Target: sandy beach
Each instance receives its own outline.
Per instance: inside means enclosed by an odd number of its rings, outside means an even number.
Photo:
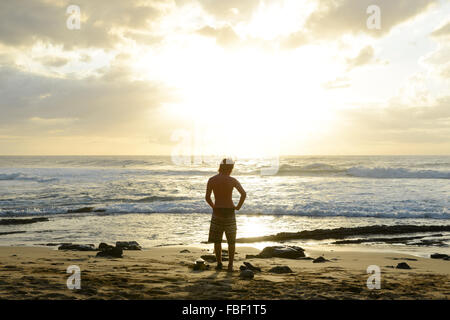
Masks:
[[[9,304],[14,315],[23,310],[41,316],[54,312],[59,318],[75,313],[98,317],[77,307],[82,304],[98,312],[103,319],[107,310],[124,319],[134,315],[175,319],[213,316],[250,319],[255,315],[281,320],[283,311],[294,315],[336,319],[341,316],[393,316],[385,305],[398,305],[403,319],[417,310],[440,314],[435,305],[442,304],[444,315],[449,313],[450,279],[450,0],[370,1],[334,0],[253,0],[249,1],[197,0],[72,1],[63,0],[0,1],[0,306]],[[364,305],[361,313],[353,307]]]
[[[305,249],[305,256],[315,258],[323,256],[329,261],[322,263],[313,263],[311,259],[257,258],[246,259],[246,255],[258,254],[260,250],[249,246],[238,247],[235,264],[235,270],[232,274],[214,270],[215,263],[210,263],[210,270],[198,271],[192,270],[191,266],[201,255],[212,254],[211,249],[182,246],[151,248],[140,251],[124,251],[123,258],[95,258],[96,252],[60,251],[43,247],[12,247],[0,247],[0,299],[7,299],[271,299],[450,299],[450,274],[449,261],[412,256],[405,254],[382,252],[344,251],[328,249]],[[78,266],[81,271],[81,289],[68,290],[66,283],[69,276],[66,269],[72,265]],[[369,275],[366,268],[370,265],[378,265],[381,270],[381,289],[370,289],[366,286]],[[261,268],[261,272],[255,272],[254,278],[250,280],[239,278],[239,268],[244,261]],[[270,273],[269,269],[276,266],[289,266],[293,272],[284,274]],[[397,263],[406,262],[412,269],[396,269]]]

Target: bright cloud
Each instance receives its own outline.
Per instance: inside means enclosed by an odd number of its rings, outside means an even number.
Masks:
[[[66,27],[68,0],[5,0],[0,2],[0,154],[171,154],[181,131],[201,140],[201,152],[210,153],[219,152],[218,145],[234,154],[256,155],[268,151],[284,154],[378,154],[399,153],[450,154],[450,22],[450,2],[442,0],[248,0],[195,0],[77,1],[80,12],[80,30],[71,30]],[[367,24],[369,4],[380,7],[380,29],[368,29]]]

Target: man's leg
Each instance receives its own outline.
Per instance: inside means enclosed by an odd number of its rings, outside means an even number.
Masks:
[[[233,271],[233,266],[235,250],[235,243],[228,243],[228,257],[229,261],[228,266],[228,271]]]
[[[223,231],[224,233],[223,227],[219,221],[213,216],[211,220],[211,224],[210,226],[208,242],[213,242],[214,244],[214,253],[216,257],[217,265],[216,269],[220,270],[222,267],[222,246],[221,246],[223,235]]]
[[[235,251],[236,230],[236,227],[235,223],[225,231],[228,245],[228,271],[233,271],[233,266]]]
[[[231,272],[233,271],[233,266],[235,251],[235,245],[237,229],[234,209],[230,209],[229,216],[226,223],[225,224],[225,232],[227,240],[228,246],[228,257],[229,261],[228,266],[228,271]]]
[[[222,249],[221,242],[216,242],[214,243],[214,247],[217,263],[217,267],[218,269],[221,268],[222,264]]]

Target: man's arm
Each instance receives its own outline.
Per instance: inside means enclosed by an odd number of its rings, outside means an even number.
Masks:
[[[211,180],[208,180],[206,192],[205,199],[208,204],[214,209],[214,203],[211,198],[212,189]]]
[[[238,204],[235,208],[236,210],[240,210],[246,198],[246,193],[242,186],[241,185],[238,180],[235,179],[235,187],[238,191],[240,194],[240,199]]]

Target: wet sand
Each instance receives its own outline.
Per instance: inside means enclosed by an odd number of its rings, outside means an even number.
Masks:
[[[7,299],[269,299],[450,299],[450,261],[417,257],[398,253],[353,251],[333,251],[329,249],[306,249],[306,255],[313,258],[323,255],[329,262],[315,263],[310,260],[297,260],[278,258],[261,259],[257,258],[245,259],[246,254],[256,254],[261,251],[252,247],[238,247],[234,273],[214,270],[215,263],[210,264],[210,270],[194,271],[190,267],[196,259],[205,254],[212,254],[211,250],[193,247],[177,246],[145,249],[141,251],[124,251],[123,258],[95,258],[96,252],[60,251],[42,247],[0,247],[0,299]],[[67,289],[66,281],[70,275],[66,271],[70,265],[80,266],[81,274],[81,289]],[[368,289],[367,280],[370,275],[366,272],[369,265],[378,265],[381,270],[381,289]],[[256,272],[252,281],[239,278],[239,267],[245,261],[261,268],[263,272]],[[268,270],[275,266],[289,266],[294,273],[282,274],[273,274]],[[412,269],[395,269],[399,262],[406,262]],[[180,253],[187,248],[188,253]],[[224,262],[225,269],[228,262]]]

